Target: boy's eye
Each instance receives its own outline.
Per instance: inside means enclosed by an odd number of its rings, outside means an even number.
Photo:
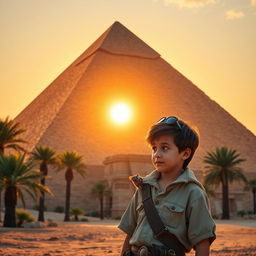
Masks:
[[[167,151],[169,148],[166,146],[164,146],[162,147],[163,151]]]

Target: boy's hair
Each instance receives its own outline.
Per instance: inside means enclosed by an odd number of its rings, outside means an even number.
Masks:
[[[196,150],[199,144],[199,136],[197,132],[191,127],[183,121],[178,119],[177,120],[176,122],[170,124],[166,123],[164,118],[159,120],[164,121],[161,121],[152,126],[148,133],[146,140],[151,146],[155,139],[162,135],[170,135],[173,137],[174,143],[177,147],[179,151],[179,153],[186,149],[186,148],[190,148],[191,150],[191,154],[189,158],[184,161],[183,166],[184,170],[188,165],[190,161],[191,161]]]

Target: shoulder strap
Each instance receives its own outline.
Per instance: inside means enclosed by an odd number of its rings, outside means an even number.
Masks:
[[[166,228],[159,215],[152,199],[151,192],[151,187],[148,183],[143,183],[141,188],[142,194],[142,198],[144,210],[150,226],[154,234],[154,237],[167,247],[174,250],[175,251],[177,256],[180,256],[185,255],[185,249],[183,245],[179,242],[175,235],[169,232],[167,228]]]

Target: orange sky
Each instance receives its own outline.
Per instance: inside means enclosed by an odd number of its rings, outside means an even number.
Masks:
[[[242,123],[256,135],[256,99],[256,77],[255,73],[256,61],[256,0],[233,1],[213,0],[126,0],[121,1],[113,0],[54,0],[10,0],[0,0],[0,22],[1,32],[0,49],[1,53],[0,66],[0,84],[1,88],[0,117],[4,119],[7,115],[14,117],[23,109],[116,20],[119,21],[162,55],[162,57],[189,79]]]

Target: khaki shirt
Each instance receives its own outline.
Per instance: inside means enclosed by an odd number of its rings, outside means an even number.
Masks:
[[[144,182],[152,185],[152,198],[159,215],[165,225],[171,233],[175,234],[178,239],[185,247],[188,252],[199,242],[209,237],[211,243],[215,238],[215,224],[211,216],[209,208],[209,202],[207,196],[203,187],[196,178],[193,172],[187,167],[176,180],[168,185],[165,191],[161,190],[157,181],[160,175],[159,171],[154,171],[143,179]],[[126,210],[122,217],[118,227],[126,233],[131,236],[129,243],[138,246],[145,245],[149,246],[153,244],[162,246],[161,242],[157,240],[153,237],[153,232],[148,222],[143,208],[141,191],[137,189]]]

